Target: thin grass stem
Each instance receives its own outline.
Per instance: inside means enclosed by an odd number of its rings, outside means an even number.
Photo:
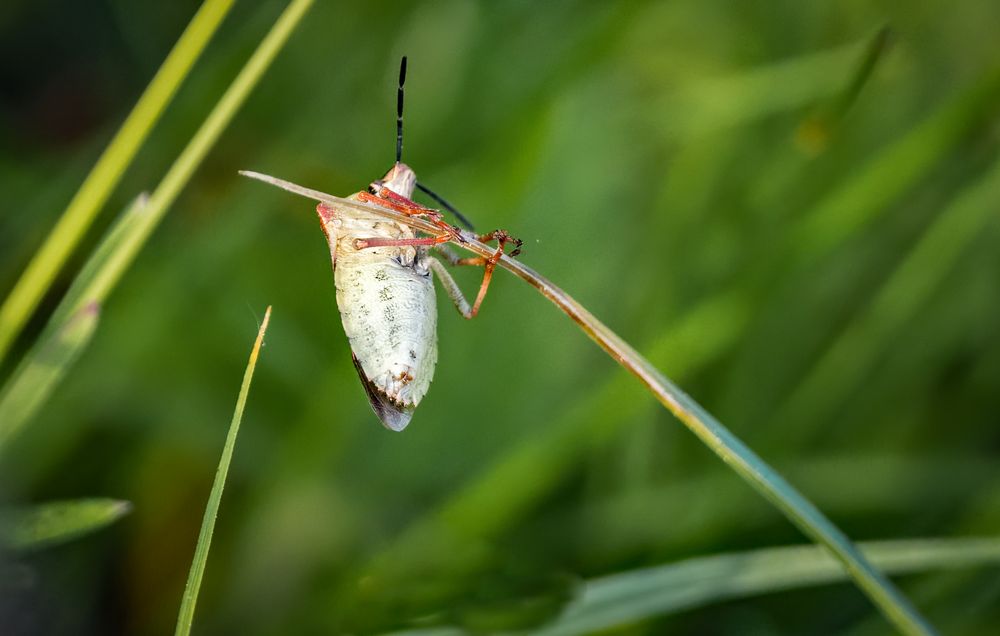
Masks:
[[[248,394],[258,357],[271,314],[271,308],[269,305],[266,310],[250,355],[225,443],[204,515],[191,568],[182,599],[175,631],[176,636],[185,636],[190,633],[198,595],[206,566],[209,551],[220,504]]]

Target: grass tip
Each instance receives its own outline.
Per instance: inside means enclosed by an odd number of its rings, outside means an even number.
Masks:
[[[131,513],[134,507],[133,502],[126,500],[118,500],[113,502],[111,509],[115,518],[119,518]]]

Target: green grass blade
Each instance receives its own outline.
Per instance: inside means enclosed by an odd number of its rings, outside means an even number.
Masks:
[[[176,92],[178,88],[232,6],[234,0],[205,0],[177,42],[121,127],[93,168],[42,246],[31,261],[0,309],[0,356],[1,360],[74,248],[85,234],[92,222]]]
[[[846,581],[847,577],[842,567],[824,550],[810,546],[791,546],[697,558],[669,565],[632,571],[591,580],[584,584],[581,595],[569,605],[557,621],[538,633],[548,636],[565,636],[589,633],[730,599],[804,587]],[[1000,564],[1000,539],[991,538],[890,541],[859,544],[865,555],[877,566],[889,573],[898,574],[994,564]]]
[[[270,305],[266,310],[246,368],[234,413],[206,508],[196,547],[194,558],[184,592],[175,632],[177,636],[190,634],[198,594],[205,569],[217,515],[228,471],[255,367],[269,321],[271,310]]]
[[[63,543],[105,527],[131,511],[131,505],[128,501],[94,498],[52,502],[21,508],[0,511],[0,547],[11,550],[28,550]]]
[[[886,52],[890,48],[893,38],[892,30],[887,26],[880,28],[867,46],[865,54],[861,62],[855,70],[854,74],[848,86],[837,99],[835,104],[828,111],[828,116],[832,122],[843,117],[846,112],[857,99],[863,88],[869,81],[880,61],[884,59]]]
[[[90,340],[98,323],[100,306],[95,302],[84,307],[74,314],[49,336],[40,340],[17,369],[0,394],[0,450],[25,425],[53,391],[66,372]]]
[[[104,270],[104,265],[136,229],[145,209],[147,198],[143,194],[131,204],[107,233],[95,251],[90,257],[59,305],[36,343],[21,362],[0,394],[0,448],[30,420],[56,387],[64,374],[90,340],[98,319],[98,310],[105,297],[106,284]]]

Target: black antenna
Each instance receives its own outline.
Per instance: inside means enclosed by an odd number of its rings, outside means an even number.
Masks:
[[[397,164],[401,159],[403,144],[403,116],[404,94],[404,85],[405,81],[407,57],[403,56],[401,60],[398,83],[397,100],[397,126],[396,149],[395,157]]]
[[[396,150],[396,162],[399,163],[401,159],[403,143],[403,122],[404,88],[406,71],[407,57],[403,56],[401,60],[398,83],[397,102],[397,127]],[[422,184],[417,182],[416,187],[433,199],[444,208],[450,212],[470,231],[475,230],[467,218],[463,215],[453,206],[440,196]]]
[[[423,192],[432,198],[444,208],[450,212],[470,231],[474,231],[474,228],[469,220],[463,215],[453,206],[443,198],[419,182],[417,182],[416,187]]]

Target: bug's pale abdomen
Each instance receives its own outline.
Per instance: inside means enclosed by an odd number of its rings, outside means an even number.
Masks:
[[[335,268],[336,295],[344,328],[364,382],[367,378],[369,391],[375,390],[407,412],[416,406],[429,388],[437,358],[436,323],[436,301],[426,253],[411,247],[374,248],[358,251],[353,246],[354,238],[397,233],[386,231],[363,231],[344,233],[339,238]],[[410,420],[407,416],[396,420],[401,429]],[[378,413],[377,396],[369,395]],[[392,423],[379,413],[386,425]]]

